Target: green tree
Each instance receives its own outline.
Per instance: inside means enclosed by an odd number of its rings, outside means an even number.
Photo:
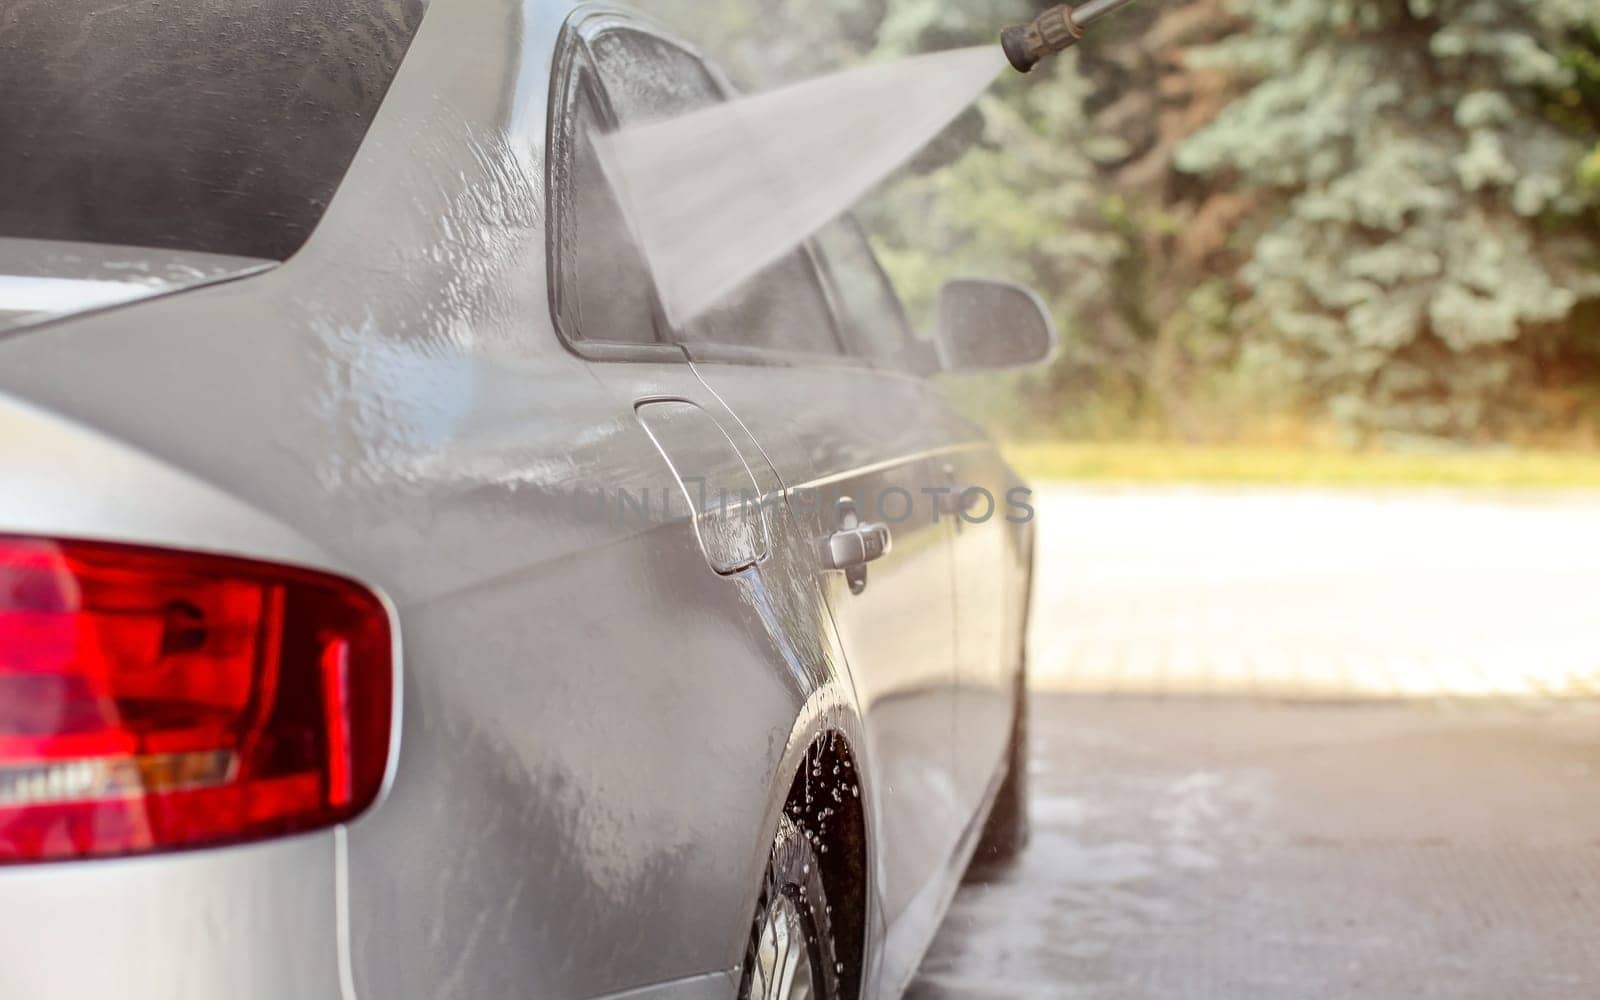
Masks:
[[[1240,276],[1251,301],[1242,312],[1250,350],[1324,400],[1329,412],[1357,433],[1391,430],[1458,436],[1502,428],[1524,411],[1519,394],[1532,384],[1535,359],[1579,324],[1584,302],[1600,297],[1598,186],[1582,183],[1585,170],[1594,172],[1595,120],[1586,110],[1584,52],[1600,18],[1594,0],[1240,0],[1248,30],[1207,49],[1201,62],[1253,79],[1252,88],[1178,150],[1178,167],[1262,198],[1262,222],[1241,232],[1250,257]]]
[[[1063,351],[1050,369],[976,388],[986,415],[1007,421],[1015,432],[1107,437],[1145,431],[1202,438],[1230,432],[1213,401],[1224,396],[1237,403],[1234,339],[1231,335],[1232,287],[1219,277],[1236,268],[1225,242],[1230,223],[1248,207],[1241,198],[1179,174],[1172,167],[1172,153],[1180,141],[1215,114],[1231,91],[1224,73],[1188,71],[1181,56],[1192,45],[1217,39],[1235,27],[1218,0],[1175,0],[1130,8],[1106,23],[1079,47],[1043,64],[1027,77],[1006,76],[978,106],[980,125],[953,164],[933,172],[910,170],[864,207],[896,281],[915,308],[926,309],[942,279],[963,273],[1023,280],[1044,295],[1063,333]]]

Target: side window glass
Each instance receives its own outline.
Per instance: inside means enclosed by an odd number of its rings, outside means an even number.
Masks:
[[[660,38],[638,31],[618,28],[606,31],[591,40],[590,49],[612,106],[621,122],[626,124],[673,116],[721,102],[721,92],[697,58]]]
[[[816,241],[841,312],[847,345],[852,353],[875,360],[895,362],[904,360],[912,347],[913,337],[900,300],[872,250],[867,238],[855,220],[845,217],[831,223],[818,233]]]
[[[834,331],[834,321],[816,283],[815,269],[802,251],[796,251],[769,265],[717,306],[712,307],[679,335],[684,342],[743,346],[767,350],[829,355],[841,353]]]
[[[620,343],[650,343],[656,341],[653,287],[644,259],[630,235],[624,214],[604,176],[589,137],[605,130],[605,120],[590,70],[581,67],[568,95],[567,113],[563,126],[567,132],[562,168],[557,175],[557,184],[563,189],[559,198],[561,216],[558,228],[557,267],[558,309],[567,335],[587,340]]]
[[[711,344],[837,356],[841,350],[813,262],[804,250],[797,250],[776,261],[678,334],[678,341],[694,344]],[[612,29],[594,38],[590,47],[608,96],[622,124],[673,116],[718,103],[724,98],[699,58],[658,37],[626,29]]]

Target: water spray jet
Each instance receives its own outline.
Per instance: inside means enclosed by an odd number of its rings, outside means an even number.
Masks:
[[[793,251],[909,159],[987,89],[1008,63],[1025,73],[1046,56],[1074,45],[1089,25],[1132,0],[1091,0],[1049,9],[1028,25],[1005,29],[1002,55],[990,44],[870,64],[763,93],[702,107],[671,118],[639,121],[612,133],[591,137],[601,167],[630,222],[631,234],[650,267],[664,320],[674,329],[685,329],[718,305],[738,305],[733,292]]]
[[[1008,61],[1018,72],[1027,73],[1045,57],[1065,50],[1078,42],[1092,23],[1127,4],[1133,0],[1088,0],[1080,5],[1061,4],[1044,11],[1029,24],[1007,27],[1002,33],[1001,42]]]

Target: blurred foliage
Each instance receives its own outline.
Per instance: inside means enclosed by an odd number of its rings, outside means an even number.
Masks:
[[[1268,214],[1255,229],[1250,259],[1239,275],[1250,299],[1240,313],[1239,332],[1272,351],[1286,378],[1323,394],[1328,411],[1343,425],[1361,432],[1392,431],[1454,436],[1492,432],[1519,408],[1516,392],[1529,386],[1532,365],[1584,300],[1600,296],[1594,193],[1579,183],[1580,164],[1596,133],[1584,117],[1577,55],[1567,56],[1594,18],[1593,0],[1408,0],[1402,1],[1244,0],[1247,30],[1193,55],[1194,64],[1224,68],[1255,80],[1247,93],[1178,149],[1177,166],[1258,196]]]
[[[758,90],[843,68],[866,58],[887,58],[975,44],[997,38],[999,25],[1026,19],[1050,4],[1028,0],[962,0],[958,3],[935,0],[638,0],[638,5],[717,59],[739,87]]]
[[[958,391],[1020,432],[1097,437],[1257,440],[1286,419],[1331,426],[1348,441],[1514,440],[1600,428],[1600,70],[1600,6],[1593,0],[1169,0],[1127,8],[1075,50],[1023,77],[1007,77],[926,154],[859,209],[915,315],[925,315],[941,280],[960,273],[1012,278],[1038,287],[1055,310],[1066,343],[1049,370],[1002,379],[964,380]],[[722,62],[752,90],[872,59],[994,40],[998,27],[1048,5],[1027,0],[951,3],[946,0],[655,0],[654,11]]]

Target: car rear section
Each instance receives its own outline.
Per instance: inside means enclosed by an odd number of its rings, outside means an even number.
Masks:
[[[171,465],[83,425],[6,395],[0,406],[0,674],[0,943],[0,997],[338,996],[338,844],[331,824],[374,799],[386,778],[394,729],[388,710],[395,652],[389,610],[371,590],[327,571],[327,554],[271,517]],[[356,697],[381,711],[363,714]]]
[[[423,4],[409,0],[339,0],[315,4],[22,3],[8,7],[0,41],[0,397],[0,898],[0,997],[350,997],[344,824],[371,811],[394,778],[400,722],[400,632],[393,602],[320,529],[223,474],[207,456],[226,450],[267,471],[278,425],[259,406],[304,374],[296,349],[267,315],[281,310],[286,285],[262,280],[307,241],[349,169],[420,21]]]

